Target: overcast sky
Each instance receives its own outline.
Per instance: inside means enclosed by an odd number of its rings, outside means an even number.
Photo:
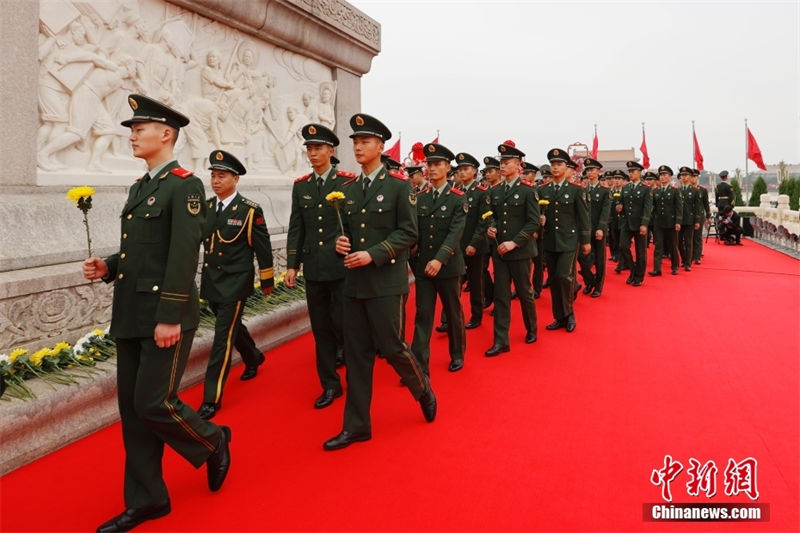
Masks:
[[[597,127],[600,150],[635,148],[638,158],[644,121],[652,168],[664,163],[674,167],[692,164],[692,119],[707,171],[745,167],[745,118],[762,151],[766,164],[800,162],[800,1],[703,2],[499,1],[430,1],[350,0],[352,4],[381,23],[382,48],[362,82],[362,111],[382,119],[394,134],[387,150],[401,132],[401,147],[404,157],[415,141],[430,142],[440,130],[440,142],[455,152],[466,151],[479,158],[496,153],[498,143],[512,138],[536,165],[545,162],[548,149],[582,141],[591,147],[594,123]]]

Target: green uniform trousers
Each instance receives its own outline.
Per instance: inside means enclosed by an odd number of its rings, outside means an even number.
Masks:
[[[484,271],[487,258],[486,254],[476,254],[472,256],[464,256],[466,271],[466,278],[469,285],[470,321],[481,323],[483,314],[483,302],[485,298],[485,288]]]
[[[158,348],[153,338],[116,338],[118,399],[126,457],[125,466],[124,495],[126,508],[138,508],[165,503],[169,499],[162,473],[162,459],[165,442],[196,468],[204,464],[219,443],[221,435],[219,426],[200,418],[192,408],[182,402],[178,396],[178,389],[190,352],[195,330],[183,331],[177,344],[168,348]]]
[[[535,293],[541,293],[543,289],[544,273],[545,264],[544,263],[544,253],[543,248],[544,236],[543,231],[540,231],[540,235],[536,240],[537,254],[533,259],[533,272],[532,283]]]
[[[699,229],[694,231],[693,246],[693,250],[692,259],[696,261],[700,260],[703,254],[703,232],[704,224],[701,222]]]
[[[632,231],[627,225],[620,230],[620,260],[624,266],[630,269],[631,274],[635,280],[643,281],[647,266],[646,245],[647,235],[641,235],[638,228]],[[633,239],[636,257],[635,262],[631,252],[631,239]]]
[[[424,373],[429,376],[430,342],[433,326],[436,298],[438,294],[442,302],[445,315],[447,320],[450,360],[463,359],[466,346],[466,338],[464,324],[464,316],[460,299],[461,280],[460,276],[446,278],[442,279],[419,276],[415,283],[416,291],[415,295],[416,303],[415,325],[411,350],[419,363]]]
[[[515,260],[503,260],[495,250],[493,258],[495,280],[494,295],[494,344],[509,345],[511,282],[513,281],[521,307],[523,321],[527,332],[537,332],[537,319],[531,282],[531,259],[527,258]]]
[[[606,267],[606,237],[600,240],[592,238],[591,243],[591,249],[589,254],[578,253],[578,262],[580,265],[580,273],[587,287],[591,286],[595,289],[602,292],[605,277]],[[594,266],[594,272],[591,270]]]
[[[400,294],[370,298],[357,298],[345,295],[343,321],[345,348],[347,360],[347,393],[344,414],[343,430],[354,433],[371,433],[370,407],[371,403],[375,349],[379,349],[410,390],[415,400],[419,399],[428,386],[428,381],[407,345],[400,339],[400,320],[403,297]]]
[[[343,313],[343,279],[326,281],[313,281],[306,279],[306,297],[311,327],[315,342],[316,367],[323,390],[341,388],[340,378],[335,366],[337,349],[343,345],[342,317]]]
[[[209,306],[216,317],[214,337],[205,377],[203,403],[217,403],[221,401],[224,388],[231,367],[232,353],[234,346],[239,352],[244,363],[249,366],[256,366],[262,353],[258,348],[242,321],[242,314],[246,301],[235,301],[233,302],[209,302]]]
[[[654,227],[654,237],[655,247],[653,263],[653,271],[661,273],[662,267],[662,259],[665,253],[668,255],[671,261],[671,270],[676,271],[679,267],[679,255],[677,241],[677,234],[674,227]]]
[[[573,313],[574,288],[576,281],[576,275],[575,266],[577,250],[567,252],[545,251],[545,261],[547,265],[550,288],[553,315],[556,320],[562,321]]]
[[[685,224],[681,226],[679,234],[679,245],[678,243],[681,261],[682,266],[691,266],[693,256],[694,234],[695,230],[693,224]]]

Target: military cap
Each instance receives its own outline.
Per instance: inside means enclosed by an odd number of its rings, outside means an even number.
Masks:
[[[478,160],[471,155],[467,153],[462,152],[457,154],[455,158],[458,166],[466,166],[468,165],[477,168],[480,166]]]
[[[549,162],[560,161],[567,163],[567,162],[571,161],[567,151],[556,148],[552,148],[547,154],[547,158]]]
[[[679,168],[679,172],[678,175],[690,175],[690,177],[693,173],[691,168],[687,166],[683,166]]]
[[[332,146],[338,146],[339,140],[333,131],[323,125],[311,123],[304,126],[300,132],[305,140],[303,144],[305,145],[314,144],[326,144]]]
[[[724,170],[720,172],[719,176],[720,178],[724,178],[728,177],[729,174],[727,170]]]
[[[527,162],[526,161],[523,165],[522,172],[525,173],[538,173],[540,169],[535,165],[531,163]]]
[[[499,161],[495,158],[489,156],[485,156],[483,160],[486,169],[493,168],[498,168],[499,170]]]
[[[629,170],[629,171],[634,170],[644,170],[644,167],[639,162],[635,161],[628,161],[627,160],[626,165]]]
[[[379,120],[369,115],[361,113],[352,116],[350,120],[350,125],[354,132],[349,136],[352,138],[362,136],[374,136],[379,138],[384,141],[390,139],[392,135],[390,130]]]
[[[576,162],[570,158],[570,159],[567,160],[566,164],[569,168],[576,169],[577,169],[578,166]]]
[[[525,157],[525,153],[518,149],[514,146],[508,143],[504,143],[498,146],[498,151],[500,155],[500,159],[517,158],[521,158]]]
[[[700,171],[698,169],[694,168],[692,169],[692,173],[694,176],[698,176],[700,175]]]
[[[540,167],[540,172],[543,178],[544,177],[552,177],[552,173],[551,168],[549,164],[545,164]]]
[[[385,153],[381,154],[381,162],[390,170],[396,169],[400,169],[402,165],[398,162]]]
[[[189,124],[190,120],[182,114],[151,98],[137,94],[130,94],[128,97],[128,103],[134,113],[133,117],[120,123],[123,127],[130,127],[133,123],[148,122],[157,122],[162,123],[177,129],[184,127]]]
[[[405,169],[409,177],[419,172],[420,174],[423,170],[423,167],[414,165],[415,166],[409,166],[405,167]]]
[[[426,157],[426,161],[440,160],[444,160],[449,162],[456,158],[455,156],[449,149],[442,145],[437,143],[429,143],[424,146],[424,152]]]
[[[674,174],[672,168],[666,165],[662,165],[658,167],[658,172],[659,174],[663,173],[667,173],[671,176]]]
[[[655,172],[651,171],[646,171],[643,176],[645,180],[655,180],[659,177],[658,176]]]
[[[340,162],[340,161],[336,156],[332,155],[330,159],[331,165],[335,166],[339,164]]]
[[[209,170],[223,170],[228,171],[240,176],[246,174],[246,169],[242,163],[233,155],[223,150],[213,150],[209,156]]]
[[[624,180],[628,180],[630,179],[627,173],[622,170],[618,169],[615,169],[613,173],[614,178],[620,178]]]
[[[585,169],[595,168],[599,169],[603,168],[603,165],[598,161],[597,160],[590,157],[585,157],[584,160],[583,164]]]

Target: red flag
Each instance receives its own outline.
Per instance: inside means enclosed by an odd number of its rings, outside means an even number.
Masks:
[[[767,170],[767,168],[763,161],[763,157],[761,153],[760,149],[753,135],[748,126],[747,131],[747,158],[751,160],[756,164],[759,169],[763,170]]]
[[[696,134],[693,129],[694,154],[694,161],[696,165],[697,170],[704,171],[703,161],[704,161],[697,139]]]
[[[646,144],[645,132],[643,128],[642,133],[642,142],[640,146],[640,150],[643,156],[643,161],[642,163],[645,169],[649,169],[650,163],[649,155]]]
[[[591,156],[593,159],[597,159],[599,142],[598,139],[597,132],[595,131],[594,135],[592,148],[591,152]]]
[[[438,144],[439,142],[439,138],[437,133],[437,137],[432,140],[431,143],[432,144]]]
[[[396,161],[400,161],[401,156],[400,143],[399,137],[395,144],[387,151],[383,153]]]

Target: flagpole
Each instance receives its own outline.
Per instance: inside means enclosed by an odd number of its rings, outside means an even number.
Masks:
[[[749,172],[748,168],[749,164],[748,157],[748,149],[747,122],[747,118],[744,119],[745,129],[745,175],[743,179],[743,185],[745,184],[747,176]],[[748,204],[749,202],[749,195],[748,197]]]
[[[692,150],[693,154],[692,159],[692,167],[693,169],[696,163],[696,153],[695,132],[695,121],[693,120],[691,121],[692,125],[692,131],[693,135],[692,140]]]

